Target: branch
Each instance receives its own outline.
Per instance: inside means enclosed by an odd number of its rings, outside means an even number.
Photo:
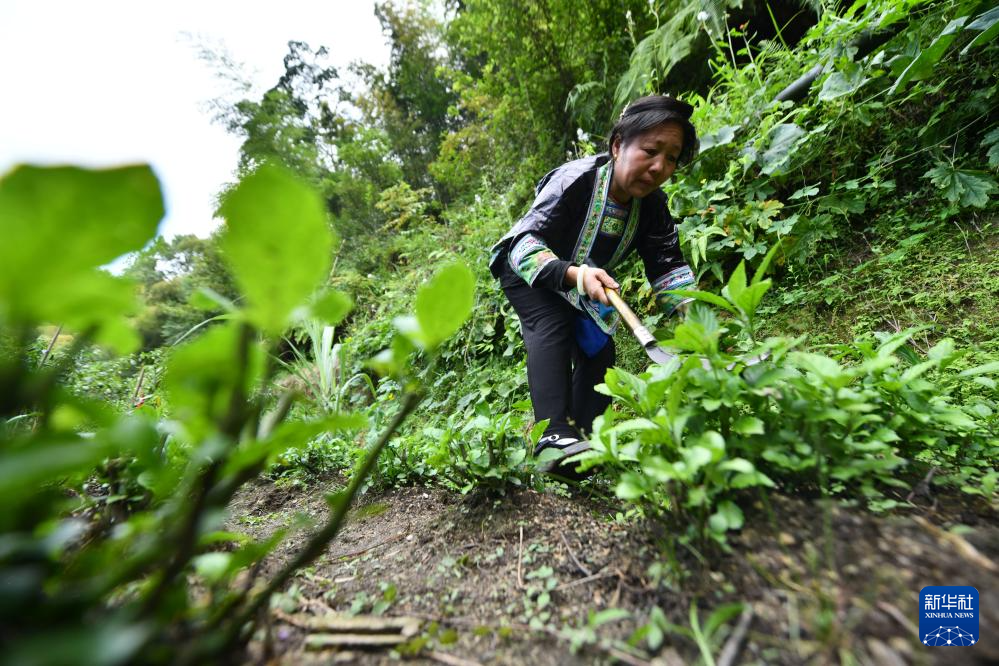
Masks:
[[[325,551],[327,545],[339,532],[347,512],[364,481],[375,466],[380,453],[402,423],[415,409],[422,399],[422,393],[406,393],[402,406],[380,438],[371,449],[362,466],[354,475],[342,498],[338,500],[333,508],[333,514],[324,526],[316,532],[303,549],[268,583],[266,587],[232,618],[223,645],[232,646],[239,638],[243,626],[251,621],[271,595],[287,583],[298,570],[310,563]]]

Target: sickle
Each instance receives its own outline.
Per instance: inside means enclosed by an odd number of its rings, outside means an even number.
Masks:
[[[618,312],[628,327],[636,337],[651,360],[660,364],[666,364],[677,358],[676,354],[671,354],[660,347],[658,342],[616,291],[605,287],[605,292],[611,304]],[[754,365],[767,358],[768,353],[745,360],[745,366]],[[707,358],[701,358],[701,364],[706,369],[710,369],[711,365]],[[732,370],[736,364],[732,363],[725,370]]]

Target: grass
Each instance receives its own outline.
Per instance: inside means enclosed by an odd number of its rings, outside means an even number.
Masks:
[[[941,337],[953,337],[958,347],[971,350],[969,363],[999,356],[999,309],[995,308],[999,293],[999,217],[963,215],[964,220],[937,221],[922,227],[906,224],[902,212],[887,217],[869,230],[855,232],[851,242],[843,243],[826,269],[791,272],[777,280],[776,287],[763,309],[763,334],[808,335],[810,344],[836,344],[879,331],[895,331],[922,324],[929,327],[914,343],[924,352]]]

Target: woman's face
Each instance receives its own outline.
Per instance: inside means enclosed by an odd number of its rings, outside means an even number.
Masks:
[[[660,187],[674,172],[683,147],[683,131],[681,125],[675,122],[667,122],[649,129],[624,144],[618,138],[612,147],[612,157],[616,160],[611,187],[611,195],[620,203],[627,203],[633,197],[645,197]]]

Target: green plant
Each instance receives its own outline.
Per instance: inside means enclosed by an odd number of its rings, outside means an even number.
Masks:
[[[317,405],[321,412],[327,413],[340,411],[342,402],[347,391],[353,384],[362,384],[368,388],[373,397],[375,393],[375,387],[369,375],[363,372],[357,372],[346,378],[350,365],[342,343],[334,343],[336,328],[316,319],[307,319],[302,325],[310,345],[311,355],[301,349],[291,340],[286,338],[296,359],[294,364],[287,363],[278,358],[278,362],[295,376],[302,384],[305,395]]]
[[[748,285],[742,262],[719,295],[697,291],[675,292],[699,301],[664,344],[681,352],[678,360],[637,376],[615,367],[597,389],[611,396],[621,411],[609,410],[595,422],[592,450],[577,457],[584,467],[602,463],[615,471],[617,495],[650,513],[661,514],[688,526],[684,541],[710,539],[724,544],[726,531],[742,528],[745,518],[737,500],[744,489],[763,487],[827,494],[858,492],[876,506],[883,496],[880,487],[906,485],[898,473],[907,466],[916,477],[921,467],[940,466],[956,485],[994,485],[988,466],[996,451],[994,381],[977,382],[994,396],[972,392],[962,405],[957,399],[958,387],[999,370],[995,363],[955,372],[947,370],[959,356],[951,340],[942,340],[921,359],[905,346],[917,330],[902,331],[875,343],[862,339],[837,348],[837,358],[800,350],[804,338],[754,338],[755,312],[771,283],[761,277],[777,248],[772,250]],[[722,320],[706,303],[728,316]],[[977,481],[965,484],[966,473]]]
[[[154,233],[163,210],[159,185],[147,166],[89,172],[85,169],[19,167],[0,182],[0,232],[15,244],[0,247],[0,339],[12,341],[0,358],[0,496],[8,510],[0,521],[0,578],[18,584],[6,587],[0,608],[4,656],[14,661],[39,664],[188,663],[211,662],[249,639],[259,611],[301,569],[325,551],[383,448],[421,399],[422,389],[412,370],[417,351],[432,360],[439,345],[461,325],[471,308],[474,279],[466,268],[452,264],[416,293],[416,313],[379,364],[405,387],[401,403],[342,491],[330,496],[331,516],[278,571],[265,577],[255,565],[283,539],[283,529],[261,542],[219,529],[224,508],[240,487],[260,475],[277,456],[326,432],[346,432],[364,425],[363,416],[339,413],[302,421],[287,420],[293,396],[286,393],[274,405],[265,389],[275,374],[274,351],[282,333],[302,311],[335,325],[345,314],[350,301],[335,292],[308,301],[329,270],[332,240],[321,202],[313,192],[280,169],[263,166],[228,194],[222,208],[228,223],[219,244],[244,297],[239,308],[227,302],[228,318],[170,351],[161,383],[167,420],[141,410],[123,416],[102,403],[64,389],[63,377],[78,352],[93,341],[127,352],[139,342],[123,319],[134,307],[131,282],[97,270],[120,253],[140,248]],[[62,321],[75,337],[58,362],[40,367],[28,361],[36,324]],[[56,261],[50,260],[50,247],[71,230],[75,242]],[[119,501],[116,483],[125,477],[143,496]],[[234,585],[239,573],[247,572],[249,584]],[[94,490],[93,478],[109,480]],[[193,583],[208,594],[192,594]]]
[[[696,599],[691,604],[689,612],[689,626],[682,626],[669,622],[661,609],[657,607],[652,609],[648,622],[637,630],[629,640],[633,645],[645,639],[651,651],[659,649],[667,635],[675,635],[684,637],[695,643],[701,655],[701,662],[706,666],[715,666],[715,655],[719,649],[721,640],[724,636],[722,630],[731,619],[744,612],[745,608],[741,603],[726,604],[714,609],[702,625]]]

